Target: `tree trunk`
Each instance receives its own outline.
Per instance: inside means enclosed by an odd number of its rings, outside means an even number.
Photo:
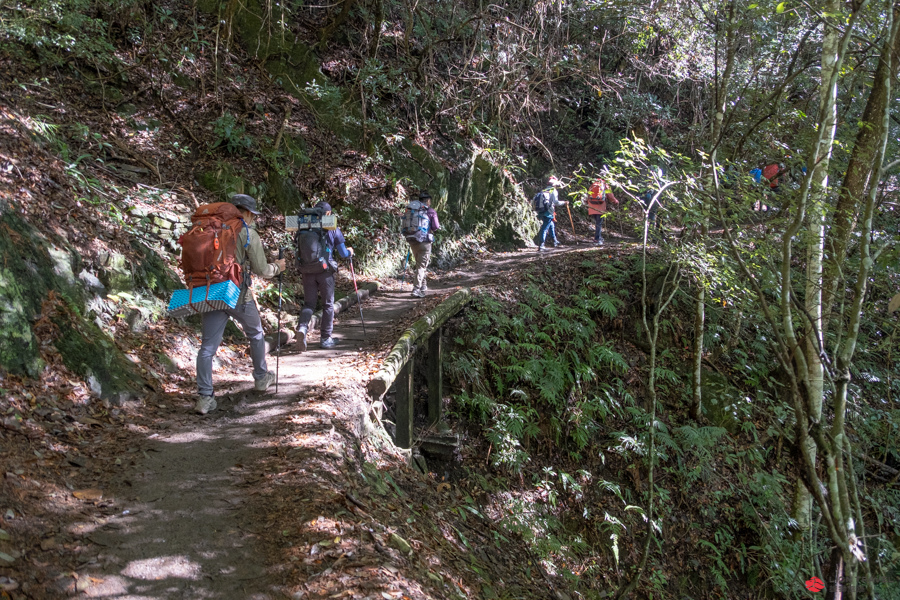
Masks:
[[[721,142],[728,95],[727,91],[734,68],[737,45],[735,18],[736,0],[731,0],[728,10],[728,22],[726,30],[726,56],[725,67],[720,82],[717,76],[715,95],[714,118],[712,122],[710,164],[714,182],[717,202],[719,198],[720,188],[718,177],[718,148]],[[705,329],[705,303],[707,283],[701,276],[698,280],[698,290],[695,306],[692,383],[692,398],[690,411],[692,418],[699,422],[702,416],[702,389],[701,384],[703,345]],[[709,226],[709,215],[713,210],[707,210],[702,223],[702,229],[704,244],[707,237]],[[718,20],[716,25],[717,33],[715,65],[718,70]]]
[[[702,415],[702,399],[701,386],[703,341],[705,317],[705,288],[703,282],[701,282],[696,300],[695,312],[694,335],[693,362],[693,376],[692,380],[693,390],[690,414],[695,421],[700,422]]]
[[[803,323],[803,360],[796,364],[805,383],[808,420],[817,423],[821,421],[824,396],[824,371],[821,359],[822,307],[822,264],[824,249],[825,221],[825,206],[828,183],[828,171],[836,129],[837,118],[836,107],[838,75],[843,56],[841,29],[826,22],[826,32],[822,48],[819,117],[820,132],[807,163],[807,168],[810,173],[809,181],[802,193],[792,229],[798,230],[806,212],[808,231],[807,256],[807,276],[805,294],[805,310],[808,321]],[[794,516],[801,530],[807,530],[811,522],[811,497],[805,485],[798,483],[793,506]],[[789,283],[781,289],[784,296],[783,315],[786,332],[794,330],[791,314],[790,296],[793,292]],[[840,0],[827,0],[824,12],[836,15],[840,13],[841,4]],[[808,452],[814,464],[816,459],[816,446],[813,438],[807,438]],[[785,244],[792,244],[786,233]],[[785,267],[790,270],[789,262]]]
[[[900,60],[887,60],[900,53],[900,35],[895,27],[882,52],[873,81],[873,85],[862,117],[856,139],[839,194],[828,245],[830,253],[825,266],[825,271],[823,307],[826,325],[836,297],[847,274],[841,271],[847,255],[848,246],[867,187],[871,182],[874,169],[873,161],[886,129],[883,119],[884,110],[890,99],[890,81],[900,73]],[[894,21],[900,17],[900,10],[894,10]]]
[[[370,42],[368,53],[369,58],[376,58],[380,43],[381,31],[383,26],[384,14],[383,0],[373,0],[374,6],[375,17],[373,25],[373,36]]]
[[[826,568],[825,579],[825,590],[828,600],[842,600],[842,584],[844,564],[842,551],[838,548],[833,548]]]

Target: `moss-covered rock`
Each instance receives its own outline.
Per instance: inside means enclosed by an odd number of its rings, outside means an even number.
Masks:
[[[132,240],[131,245],[135,253],[134,270],[134,278],[139,286],[151,292],[156,296],[165,300],[173,291],[183,288],[181,277],[169,267],[159,254],[140,241]]]
[[[503,246],[524,247],[537,230],[537,223],[527,201],[517,189],[506,173],[480,155],[473,156],[467,178],[463,179],[456,203],[457,219],[461,222],[463,230],[483,237],[489,242]]]
[[[479,152],[475,152],[459,167],[452,170],[444,165],[425,148],[405,140],[401,151],[393,152],[392,163],[415,188],[428,190],[435,199],[433,205],[443,217],[445,228],[453,230],[460,235],[472,235],[492,244],[510,247],[525,247],[537,230],[537,225],[526,199],[506,173],[488,160]]]
[[[60,246],[55,246],[11,211],[0,215],[0,254],[4,259],[0,264],[0,367],[14,373],[36,377],[43,367],[38,347],[38,341],[32,332],[32,322],[41,314],[41,305],[50,289],[55,289],[63,297],[77,303],[83,303],[84,295],[78,287],[74,273],[81,270],[80,258],[73,253],[67,252]]]
[[[701,373],[701,392],[703,400],[703,411],[711,424],[727,429],[730,433],[738,433],[740,426],[740,420],[737,413],[736,404],[742,400],[743,396],[740,390],[731,385],[725,377],[714,371],[704,369]]]
[[[56,333],[52,340],[65,365],[87,381],[93,379],[100,388],[102,397],[115,401],[137,393],[140,376],[105,333],[81,315],[87,299],[83,282],[73,274],[83,272],[82,258],[62,240],[50,240],[11,211],[0,214],[0,254],[4,259],[0,264],[0,370],[36,378],[44,366],[41,358],[38,339],[33,330],[33,323],[43,316],[49,318],[55,326]]]
[[[34,313],[28,309],[27,291],[21,286],[12,270],[0,264],[0,366],[11,372],[36,377],[45,365],[39,356],[37,341],[32,332],[30,318]]]
[[[135,284],[130,262],[126,256],[121,253],[114,251],[108,251],[101,254],[100,261],[100,278],[103,283],[112,293],[123,292],[129,292],[134,290]]]
[[[135,397],[140,391],[139,384],[141,377],[132,363],[126,359],[113,342],[97,325],[79,317],[69,305],[65,310],[60,310],[52,320],[59,330],[59,335],[54,344],[62,357],[67,367],[88,383],[94,393],[104,399],[120,404]]]

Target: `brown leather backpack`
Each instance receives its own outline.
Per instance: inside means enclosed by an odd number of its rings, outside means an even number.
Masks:
[[[201,286],[205,286],[230,280],[240,287],[243,281],[241,265],[236,262],[235,252],[240,228],[246,226],[237,207],[227,202],[199,205],[192,217],[192,228],[179,238],[182,251],[180,264],[188,289]]]

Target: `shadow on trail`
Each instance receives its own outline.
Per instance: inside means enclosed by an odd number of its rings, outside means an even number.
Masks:
[[[85,564],[81,598],[268,598],[275,590],[272,574],[266,569],[256,532],[264,530],[252,502],[245,501],[260,478],[258,472],[274,451],[271,423],[291,410],[290,402],[249,391],[220,398],[220,409],[208,419],[191,420],[153,436],[133,470],[124,478],[111,484],[110,492],[118,512],[83,528],[88,540],[99,547],[99,553]]]

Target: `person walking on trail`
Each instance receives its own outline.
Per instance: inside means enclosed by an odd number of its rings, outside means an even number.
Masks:
[[[551,175],[547,180],[546,186],[537,194],[533,200],[533,207],[542,223],[538,235],[538,239],[539,243],[538,250],[543,252],[548,234],[552,240],[554,247],[558,247],[560,244],[557,238],[555,228],[556,212],[556,208],[568,204],[568,201],[559,201],[557,188],[561,186],[561,182],[556,177]]]
[[[594,242],[598,245],[603,245],[604,241],[602,235],[602,227],[608,207],[609,202],[618,205],[619,203],[610,189],[607,183],[602,177],[598,177],[591,186],[587,200],[588,212],[595,219],[595,227]]]
[[[409,205],[401,221],[401,230],[410,246],[410,250],[415,262],[415,276],[413,284],[412,296],[422,298],[427,290],[426,278],[434,237],[433,232],[441,229],[436,211],[430,206],[431,196],[427,191],[421,191],[417,202],[413,201]]]
[[[320,324],[320,347],[326,349],[334,347],[337,341],[332,337],[334,317],[334,303],[335,281],[334,276],[339,266],[334,256],[335,250],[342,259],[354,256],[353,248],[346,246],[344,237],[340,229],[331,230],[324,231],[322,237],[324,241],[324,268],[313,272],[303,272],[302,248],[298,248],[298,259],[301,263],[302,280],[304,303],[300,316],[297,337],[300,351],[305,351],[307,347],[308,326],[316,307],[318,298],[321,297],[323,308]],[[315,208],[320,209],[323,217],[331,214],[331,205],[323,200],[316,204]],[[297,240],[301,240],[298,232]]]
[[[241,266],[243,281],[236,308],[202,313],[202,340],[196,361],[197,383],[199,397],[194,410],[200,414],[206,414],[216,409],[212,377],[212,361],[221,342],[228,319],[233,318],[239,323],[250,342],[250,353],[253,365],[253,375],[256,391],[267,391],[276,378],[275,373],[267,369],[264,332],[255,298],[250,289],[251,273],[267,279],[272,278],[285,271],[285,259],[280,259],[268,264],[258,233],[252,227],[258,214],[256,200],[248,195],[238,194],[231,197],[231,201],[240,211],[245,226],[237,234],[235,260]]]
[[[769,189],[763,193],[763,199],[759,201],[757,210],[764,212],[769,212],[770,207],[775,204],[775,195],[781,191],[781,183],[780,179],[784,172],[784,163],[778,163],[772,162],[764,166],[760,174],[762,180],[769,184]]]
[[[784,168],[784,163],[773,163],[768,164],[762,169],[761,176],[769,183],[769,187],[772,192],[778,193],[780,189],[780,184],[779,177],[783,174]]]

